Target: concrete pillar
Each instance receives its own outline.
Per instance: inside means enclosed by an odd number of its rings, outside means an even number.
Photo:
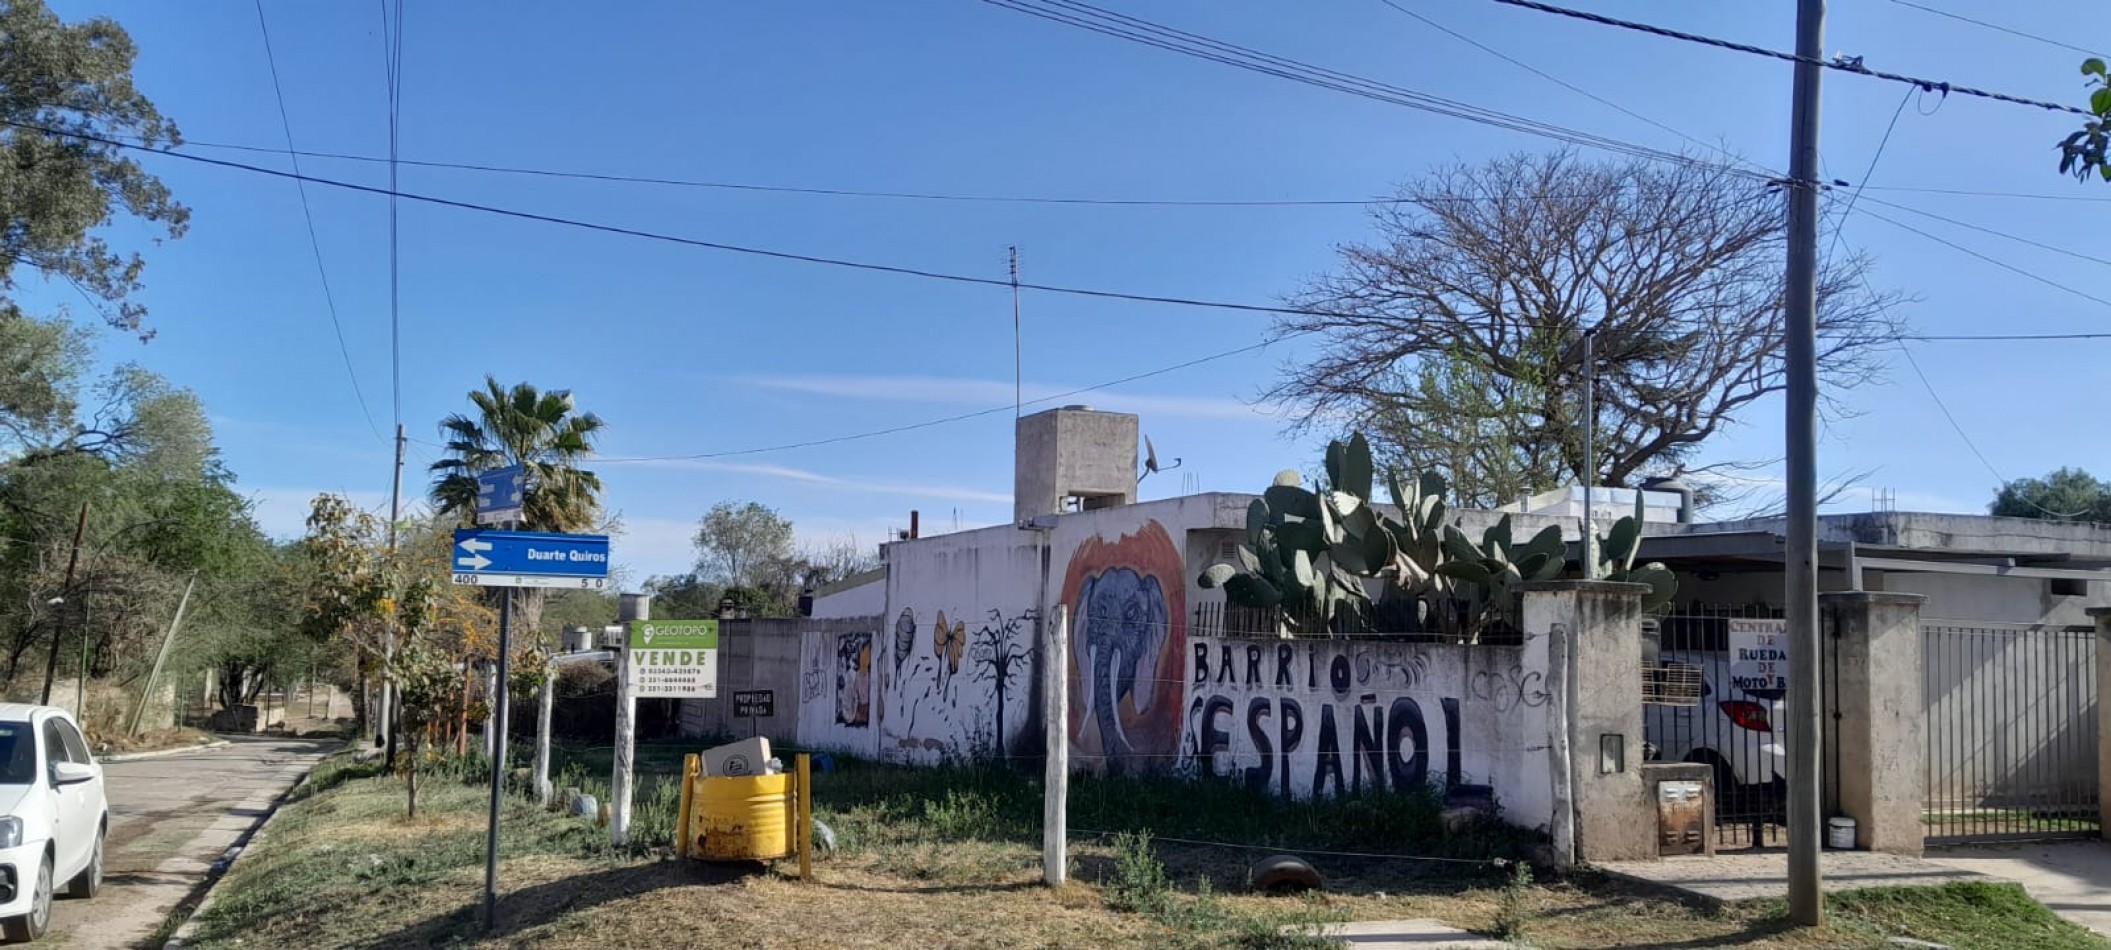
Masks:
[[[2111,607],[2097,607],[2086,610],[2096,625],[2096,668],[2098,727],[2098,746],[2097,750],[2100,826],[2100,834],[2107,840],[2111,840],[2111,794],[2103,794],[2111,788]]]
[[[1557,860],[1567,863],[1646,859],[1656,857],[1656,814],[1644,794],[1640,769],[1644,747],[1642,692],[1641,598],[1649,591],[1646,585],[1576,580],[1525,584],[1521,614],[1526,637],[1544,638],[1555,816],[1551,826]],[[1528,639],[1527,656],[1541,655]]]
[[[1831,592],[1820,594],[1821,633],[1828,648],[1823,679],[1831,714],[1828,718],[1837,752],[1833,760],[1838,812],[1855,819],[1857,848],[1918,856],[1924,848],[1927,771],[1926,709],[1923,694],[1923,639],[1919,622],[1922,595],[1879,592]]]

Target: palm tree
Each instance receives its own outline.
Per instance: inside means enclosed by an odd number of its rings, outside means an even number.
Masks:
[[[523,530],[571,533],[592,529],[601,523],[599,476],[578,466],[593,454],[593,441],[605,424],[594,413],[578,413],[568,390],[541,391],[525,382],[507,388],[488,375],[484,388],[467,394],[476,411],[474,415],[452,414],[440,424],[448,455],[430,466],[434,479],[429,494],[440,515],[474,516],[479,472],[518,464],[524,468],[528,480],[518,526]],[[539,636],[543,591],[525,588],[514,598],[527,631]]]
[[[569,390],[538,391],[532,384],[520,383],[508,389],[487,375],[485,388],[467,394],[476,411],[475,417],[455,413],[440,423],[449,455],[431,465],[435,478],[429,494],[441,515],[474,512],[478,473],[515,464],[524,467],[528,480],[519,527],[523,530],[576,533],[596,526],[601,516],[599,499],[602,483],[595,473],[577,467],[593,453],[593,441],[605,423],[592,413],[577,414]]]

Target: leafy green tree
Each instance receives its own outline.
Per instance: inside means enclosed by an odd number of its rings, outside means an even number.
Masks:
[[[2081,129],[2068,135],[2059,145],[2061,156],[2059,171],[2064,174],[2071,174],[2084,181],[2093,176],[2111,182],[2111,159],[2107,159],[2107,146],[2111,146],[2111,73],[2103,59],[2092,57],[2082,63],[2080,70],[2091,89],[2088,108],[2092,115],[2085,120]]]
[[[1996,516],[2091,522],[2111,524],[2111,483],[2100,480],[2077,468],[2062,468],[2042,478],[2022,478],[2005,483],[1989,506],[1989,513]]]
[[[142,285],[143,259],[112,248],[97,232],[115,223],[120,213],[171,239],[183,235],[190,215],[159,179],[147,173],[118,146],[92,140],[130,141],[160,148],[180,144],[179,132],[131,82],[137,49],[128,34],[111,18],[97,17],[70,24],[60,21],[41,0],[14,0],[0,6],[0,133],[0,257],[0,287],[13,288],[16,266],[26,264],[54,280],[72,284],[94,303],[110,326],[144,336],[145,307],[133,298]],[[25,317],[10,294],[0,297],[0,325]]]
[[[654,618],[671,620],[710,619],[719,616],[719,603],[725,591],[725,587],[703,580],[694,572],[686,574],[650,577],[644,583],[644,589],[653,596],[651,611]]]
[[[793,524],[773,509],[755,502],[719,502],[701,517],[694,541],[698,556],[696,573],[704,580],[728,587],[761,587],[777,579],[784,566],[794,560]]]

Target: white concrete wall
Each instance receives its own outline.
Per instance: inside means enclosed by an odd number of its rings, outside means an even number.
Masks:
[[[876,625],[872,631],[840,631],[808,630],[801,633],[798,705],[798,736],[801,746],[871,758],[878,758],[880,696],[877,676],[883,645]]]
[[[885,613],[887,588],[884,577],[878,577],[865,584],[815,598],[810,616],[815,619],[830,619],[876,616]]]
[[[929,764],[958,759],[1040,752],[1025,740],[1040,734],[1034,707],[1038,670],[1037,611],[1043,589],[1044,534],[1008,525],[888,544],[887,610],[875,653],[879,690],[879,754],[887,760]]]
[[[2058,625],[2093,625],[2086,608],[2105,605],[2108,584],[2096,581],[2088,585],[2089,595],[2073,596],[2051,594],[2048,580],[2038,578],[1951,574],[1934,574],[1887,571],[1881,577],[1881,591],[1913,593],[1927,597],[1920,615],[1927,619]]]
[[[1407,643],[1375,640],[1258,640],[1210,636],[1194,638],[1184,664],[1185,694],[1179,764],[1190,774],[1235,778],[1256,789],[1296,798],[1329,797],[1366,790],[1468,784],[1492,786],[1510,819],[1529,826],[1543,825],[1553,806],[1550,749],[1552,697],[1547,677],[1545,648]]]

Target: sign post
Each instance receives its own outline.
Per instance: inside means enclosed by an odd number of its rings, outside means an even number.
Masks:
[[[451,580],[458,585],[502,588],[496,669],[491,698],[494,708],[487,725],[492,762],[483,915],[487,931],[496,925],[497,856],[510,714],[510,635],[514,590],[523,586],[600,590],[607,584],[609,544],[606,536],[464,529],[456,531]],[[524,506],[525,474],[520,465],[481,473],[478,477],[478,523],[508,522],[519,519]]]

